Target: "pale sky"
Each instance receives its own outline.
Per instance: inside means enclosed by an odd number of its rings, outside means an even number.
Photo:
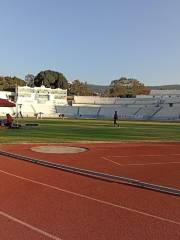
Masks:
[[[55,70],[63,73],[69,81],[77,79],[93,84],[109,85],[112,80],[119,78],[123,76],[128,77],[137,78],[146,85],[180,84],[180,1],[178,0],[5,0],[0,0],[0,75],[14,75],[23,79],[27,73],[31,73],[35,75],[40,71],[48,69]]]

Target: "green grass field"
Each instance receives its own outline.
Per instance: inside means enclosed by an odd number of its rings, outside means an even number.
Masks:
[[[132,141],[136,140],[157,141],[180,141],[180,123],[166,123],[154,122],[120,121],[120,128],[113,128],[113,121],[91,120],[64,120],[56,119],[52,120],[44,119],[40,120],[32,119],[20,119],[19,121],[23,128],[17,129],[10,129],[3,127],[0,128],[0,143],[55,143],[83,141]],[[25,123],[38,123],[38,126],[26,126]]]

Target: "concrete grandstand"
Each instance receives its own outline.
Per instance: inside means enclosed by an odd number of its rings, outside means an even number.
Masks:
[[[67,90],[45,88],[44,86],[32,88],[25,86],[27,87],[18,87],[16,94],[8,92],[0,92],[0,96],[4,98],[11,99],[14,95],[15,97],[17,108],[0,108],[0,114],[4,116],[7,112],[15,115],[20,111],[23,117],[32,117],[40,115],[42,117],[55,118],[62,114],[66,117],[71,118],[80,118],[111,119],[116,110],[120,119],[129,119],[152,120],[180,120],[180,90],[151,90],[150,94],[143,96],[141,95],[134,98],[102,97],[98,96],[75,96],[71,107],[68,105],[67,96]]]
[[[59,113],[64,114],[68,113],[67,117],[77,118],[89,118],[112,119],[114,111],[117,111],[120,119],[129,119],[152,120],[180,120],[180,91],[176,90],[152,90],[149,95],[141,96],[136,96],[136,98],[113,98],[94,96],[74,96],[74,101],[71,107],[62,107],[60,106],[57,108]]]

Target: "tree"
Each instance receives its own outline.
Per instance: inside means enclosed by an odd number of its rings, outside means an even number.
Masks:
[[[87,96],[88,96],[92,95],[92,91],[88,86],[86,82],[84,83],[85,82],[81,82],[78,80],[74,80],[70,85],[69,83],[68,94],[71,95]]]
[[[4,77],[0,77],[0,90],[3,91],[10,91],[14,92],[16,88],[16,86],[25,86],[25,81],[21,79],[14,76],[15,77],[6,76]]]
[[[135,97],[136,95],[140,95],[145,94],[145,95],[149,93],[149,90],[143,85],[145,84],[140,83],[138,80],[129,78],[130,79],[123,77],[117,80],[113,80],[110,85],[110,87],[108,91],[108,95],[112,97]]]
[[[54,71],[48,70],[44,71],[42,71],[39,73],[37,75],[34,79],[34,85],[38,87],[40,87],[42,85],[49,88],[58,88],[67,89],[68,87],[68,82],[64,75],[62,73]]]
[[[25,77],[25,81],[27,86],[32,87],[34,87],[34,80],[35,76],[32,74],[27,74]]]

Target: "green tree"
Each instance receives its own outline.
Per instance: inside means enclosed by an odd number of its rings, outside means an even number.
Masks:
[[[121,78],[117,80],[113,80],[110,85],[109,89],[107,93],[108,96],[115,97],[135,97],[136,95],[140,95],[145,94],[145,95],[149,93],[149,90],[144,86],[145,85],[139,82],[139,81],[135,79],[122,77],[123,78]]]
[[[42,85],[49,88],[58,88],[67,89],[68,87],[68,82],[64,75],[62,73],[50,70],[45,70],[47,71],[42,71],[39,73],[37,75],[34,79],[34,85],[38,87],[40,87]]]
[[[32,87],[34,87],[34,80],[35,76],[32,74],[27,74],[25,77],[25,81],[27,86]]]
[[[14,92],[16,88],[16,86],[24,86],[26,85],[24,80],[21,79],[16,77],[4,76],[6,77],[0,77],[0,90],[3,91],[10,91]]]
[[[88,86],[86,82],[84,83],[85,82],[81,82],[78,80],[74,80],[70,85],[69,83],[68,94],[71,95],[85,96],[89,96],[92,95],[92,91],[90,87]]]

